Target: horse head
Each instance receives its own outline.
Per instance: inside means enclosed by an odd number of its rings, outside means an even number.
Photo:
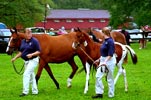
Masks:
[[[21,39],[16,29],[10,29],[10,30],[12,34],[9,40],[8,45],[6,51],[7,54],[10,55],[15,51],[17,51],[19,48],[21,44]]]
[[[76,31],[76,41],[74,42],[72,47],[75,49],[79,46],[82,45],[85,47],[88,45],[88,41],[92,41],[92,40],[86,32],[82,31],[78,28],[79,29],[76,29],[75,33]]]

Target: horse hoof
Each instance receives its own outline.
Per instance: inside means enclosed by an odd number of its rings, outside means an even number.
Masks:
[[[128,91],[126,88],[125,90],[126,94]]]
[[[84,92],[84,94],[87,94],[87,92]]]
[[[71,85],[66,86],[69,88],[71,88]]]

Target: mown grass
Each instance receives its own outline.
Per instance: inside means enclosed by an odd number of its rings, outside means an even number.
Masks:
[[[45,70],[43,70],[41,77],[38,84],[39,94],[35,96],[36,95],[31,95],[31,91],[28,96],[24,97],[19,97],[19,95],[22,91],[22,75],[20,75],[16,74],[14,70],[10,61],[11,57],[5,54],[0,54],[0,100],[91,100],[91,96],[95,94],[95,71],[90,77],[90,84],[88,93],[86,94],[83,93],[84,89],[85,81],[85,73],[83,72],[79,74],[76,74],[72,82],[72,86],[73,87],[69,88],[66,87],[67,79],[72,70],[70,66],[66,63],[60,64],[48,64],[50,65],[55,77],[60,84],[60,88],[61,89],[57,90],[53,82],[50,78]],[[107,94],[108,90],[107,83],[105,80],[103,81],[105,86],[104,100],[150,100],[151,98],[151,78],[150,80],[151,74],[150,70],[151,68],[151,64],[150,60],[151,52],[150,53],[151,47],[151,43],[148,43],[147,48],[140,50],[138,49],[139,47],[138,43],[134,43],[130,45],[135,51],[137,53],[138,59],[138,63],[135,65],[133,65],[130,56],[129,57],[129,63],[125,65],[124,65],[126,69],[127,73],[128,85],[128,90],[127,94],[124,90],[124,87],[123,76],[120,77],[117,83],[115,93],[115,97],[113,98],[108,98]],[[79,69],[83,67],[78,57],[75,57],[76,62],[79,67]],[[16,62],[16,66],[20,69],[23,63],[21,59]],[[117,68],[115,68],[115,75],[117,71]]]

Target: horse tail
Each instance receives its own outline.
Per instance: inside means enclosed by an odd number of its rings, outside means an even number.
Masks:
[[[135,63],[136,65],[138,58],[137,60],[137,56],[135,52],[129,45],[125,45],[125,46],[129,51],[134,65]]]

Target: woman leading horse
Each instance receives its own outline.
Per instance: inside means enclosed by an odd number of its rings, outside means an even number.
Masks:
[[[41,73],[44,67],[46,70],[58,89],[60,88],[59,85],[59,84],[55,78],[51,70],[51,67],[49,67],[48,63],[59,63],[68,62],[68,64],[72,67],[72,71],[67,81],[67,86],[70,87],[71,87],[71,83],[72,79],[74,76],[78,68],[76,64],[75,63],[74,58],[76,54],[76,51],[72,48],[72,44],[75,40],[76,34],[76,32],[73,32],[69,34],[66,34],[58,36],[50,36],[46,34],[33,34],[33,38],[34,36],[39,42],[41,48],[40,59],[38,70],[36,76],[36,78],[37,84],[40,77]],[[24,33],[18,33],[16,29],[15,31],[11,31],[12,33],[10,40],[8,44],[7,50],[6,51],[8,55],[12,54],[14,50],[20,48],[21,42],[21,40],[25,38],[25,37]]]
[[[76,42],[72,43],[75,45],[73,47],[76,49],[82,50],[80,51],[84,53],[80,54],[86,57],[82,57],[84,58],[86,62],[85,61],[86,73],[86,80],[84,93],[87,93],[88,89],[89,77],[91,64],[92,66],[94,62],[95,61],[99,59],[101,55],[99,49],[100,51],[100,48],[101,44],[99,43],[94,42],[91,38],[89,38],[88,34],[87,34],[83,32],[79,32],[78,34],[77,32],[77,38]],[[119,76],[122,74],[123,74],[124,78],[125,87],[125,91],[127,91],[128,85],[127,87],[126,71],[122,65],[126,56],[128,51],[130,52],[133,63],[136,64],[137,62],[137,58],[136,54],[133,49],[129,46],[127,45],[123,45],[120,43],[116,42],[115,45],[115,52],[117,56],[116,58],[117,62],[116,63],[118,68],[118,72],[115,79],[114,83],[115,85],[117,81]],[[80,55],[79,53],[78,55]]]

